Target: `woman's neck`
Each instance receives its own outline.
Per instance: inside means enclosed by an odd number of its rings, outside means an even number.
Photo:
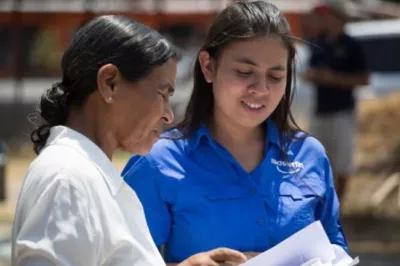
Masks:
[[[85,109],[79,110],[72,109],[67,120],[66,125],[68,127],[79,132],[88,138],[98,146],[107,156],[112,161],[112,156],[117,146],[115,139],[112,134],[106,130],[107,126],[103,124],[104,119],[96,119],[90,111]]]
[[[211,133],[216,140],[230,152],[230,153],[246,172],[250,173],[263,161],[265,152],[265,129],[261,126],[253,128],[248,128],[233,124],[215,121],[210,128]]]
[[[219,143],[227,148],[232,147],[245,146],[256,141],[263,141],[265,138],[265,130],[261,126],[253,128],[248,128],[237,125],[230,123],[223,123],[215,121],[211,124],[210,129],[211,133],[213,136]]]

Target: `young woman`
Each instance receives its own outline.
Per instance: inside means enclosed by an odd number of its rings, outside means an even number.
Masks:
[[[151,28],[123,17],[113,16],[102,16],[96,18],[80,29],[63,56],[62,62],[63,80],[44,93],[40,103],[40,114],[46,123],[32,132],[32,140],[39,155],[28,169],[17,206],[12,237],[12,265],[37,266],[60,265],[93,266],[104,265],[117,266],[145,266],[164,265],[164,262],[152,240],[145,219],[142,206],[136,195],[125,183],[111,162],[113,152],[118,148],[137,154],[145,154],[158,138],[163,125],[173,120],[169,99],[174,89],[176,69],[174,50],[162,36]],[[227,249],[217,249],[195,255],[184,261],[180,266],[214,265],[218,262],[232,261],[240,264],[247,258],[241,253]]]
[[[183,121],[173,130],[165,134],[165,139],[159,140],[148,155],[142,156],[136,155],[131,158],[123,172],[124,179],[135,190],[143,204],[147,222],[156,245],[165,247],[165,260],[170,263],[180,262],[198,252],[223,246],[246,252],[251,256],[259,252],[265,251],[316,220],[321,221],[332,243],[337,244],[347,251],[347,246],[339,220],[339,204],[335,190],[329,161],[322,145],[314,138],[303,133],[296,125],[290,113],[290,108],[293,84],[295,50],[293,37],[286,19],[276,7],[263,1],[234,2],[220,13],[212,25],[195,64],[193,92]]]

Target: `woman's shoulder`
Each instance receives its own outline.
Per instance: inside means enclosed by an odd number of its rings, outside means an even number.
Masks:
[[[23,201],[30,206],[40,198],[47,194],[58,193],[63,193],[67,190],[61,188],[72,188],[82,194],[84,190],[80,183],[73,180],[73,176],[76,176],[73,171],[74,167],[78,168],[83,166],[72,163],[70,162],[76,160],[71,153],[70,155],[67,149],[60,153],[59,148],[44,148],[41,152],[32,162],[25,173],[24,180],[21,190],[21,197],[26,200]]]
[[[73,149],[59,145],[45,147],[38,156],[33,160],[28,169],[25,176],[25,183],[30,184],[36,184],[36,187],[46,187],[52,184],[63,183],[67,183],[79,190],[83,191],[84,190],[82,181],[90,181],[90,179],[97,179],[92,173],[97,173],[96,168],[87,160]]]
[[[27,172],[40,172],[43,176],[47,176],[47,174],[58,173],[65,173],[70,171],[79,170],[78,166],[86,163],[78,158],[77,157],[77,153],[71,148],[59,145],[54,145],[43,148],[40,153],[32,162]]]
[[[302,178],[294,181],[298,187],[302,187],[308,192],[310,188],[319,195],[324,195],[329,182],[327,178],[330,178],[329,174],[330,170],[330,164],[323,144],[315,137],[305,132],[298,132],[296,138],[294,138],[288,150],[288,157],[293,165],[299,170],[299,174]]]
[[[325,149],[319,140],[306,131],[303,130],[297,127],[291,127],[290,130],[283,133],[278,127],[274,121],[268,119],[267,123],[268,131],[269,136],[272,141],[279,142],[279,146],[282,152],[291,154],[295,155],[298,154],[305,155],[303,154],[318,156],[325,156]]]
[[[290,146],[290,148],[302,153],[306,154],[309,156],[313,156],[321,158],[326,157],[326,151],[323,145],[317,138],[310,134],[304,131],[297,131],[292,139]]]

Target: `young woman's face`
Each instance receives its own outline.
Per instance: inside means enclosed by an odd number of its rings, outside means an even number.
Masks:
[[[277,37],[271,36],[269,37],[260,37],[255,39],[235,42],[229,45],[224,49],[217,62],[209,57],[207,52],[200,53],[199,57],[204,75],[208,82],[212,82],[214,98],[214,118],[218,121],[226,121],[240,126],[249,128],[258,126],[266,120],[277,107],[283,96],[285,91],[287,80],[287,74],[288,50]]]

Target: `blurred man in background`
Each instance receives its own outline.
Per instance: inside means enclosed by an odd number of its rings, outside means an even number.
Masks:
[[[305,75],[305,79],[312,83],[316,90],[316,106],[313,117],[310,122],[310,133],[316,136],[323,144],[327,151],[336,179],[336,187],[339,198],[343,199],[346,188],[347,181],[352,171],[354,143],[356,132],[356,118],[354,89],[359,86],[368,84],[369,77],[366,60],[361,47],[354,39],[344,33],[344,27],[347,17],[344,7],[339,1],[329,1],[314,8],[312,15],[316,17],[320,27],[318,34],[311,39],[311,55],[308,70]]]

